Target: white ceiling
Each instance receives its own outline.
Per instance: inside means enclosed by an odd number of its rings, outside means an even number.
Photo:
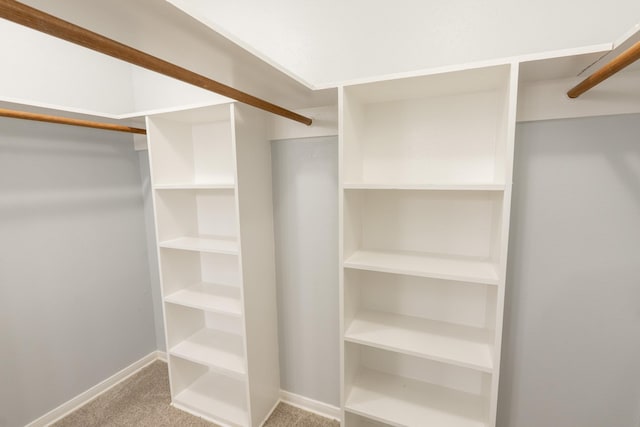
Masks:
[[[640,21],[640,2],[636,0],[616,0],[607,2],[591,0],[395,0],[270,0],[167,0],[255,54],[314,87],[327,87],[339,82],[460,63],[612,42]]]

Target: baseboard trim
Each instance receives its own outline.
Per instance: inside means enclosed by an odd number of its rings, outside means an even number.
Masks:
[[[61,419],[70,413],[78,409],[96,398],[118,384],[127,379],[156,360],[166,360],[166,355],[164,352],[154,351],[108,378],[52,410],[28,424],[24,427],[42,427],[47,426]]]
[[[154,351],[108,378],[66,402],[26,425],[25,427],[45,427],[52,424],[85,405],[157,360],[167,362],[167,353],[162,351]],[[273,407],[263,423],[267,420],[280,402],[285,403],[330,419],[341,421],[341,411],[338,407],[293,393],[281,389],[279,401]],[[188,408],[181,405],[172,404],[177,408],[191,412]]]
[[[312,399],[293,393],[281,389],[280,394],[280,398],[281,402],[297,407],[306,411],[311,412],[324,417],[340,421],[341,419],[341,412],[340,408],[329,404]]]

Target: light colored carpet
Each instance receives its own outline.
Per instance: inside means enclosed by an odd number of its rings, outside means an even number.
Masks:
[[[156,361],[136,374],[51,426],[56,427],[132,427],[136,426],[147,427],[175,426],[186,427],[216,427],[216,425],[170,406],[170,397],[167,367],[165,362]],[[263,427],[339,427],[339,422],[316,415],[285,404],[280,404]]]

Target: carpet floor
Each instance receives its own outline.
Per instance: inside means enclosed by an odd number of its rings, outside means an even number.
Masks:
[[[188,427],[216,427],[217,425],[177,409],[171,406],[167,366],[164,362],[156,361],[139,372],[52,425],[54,427],[132,427],[136,426],[147,427],[173,426]],[[339,422],[322,417],[282,403],[274,411],[263,427],[339,427]]]

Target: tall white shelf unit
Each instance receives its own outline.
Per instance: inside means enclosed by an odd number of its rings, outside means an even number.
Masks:
[[[279,400],[279,377],[271,188],[271,161],[264,114],[251,107],[232,103],[147,117],[154,207],[160,266],[172,402],[177,407],[225,426],[261,426]]]
[[[342,386],[343,426],[404,426],[483,427],[495,425],[500,356],[510,204],[518,65],[506,64],[482,68],[460,69],[442,73],[351,85],[340,88],[340,169],[341,195],[340,212],[341,270]]]

